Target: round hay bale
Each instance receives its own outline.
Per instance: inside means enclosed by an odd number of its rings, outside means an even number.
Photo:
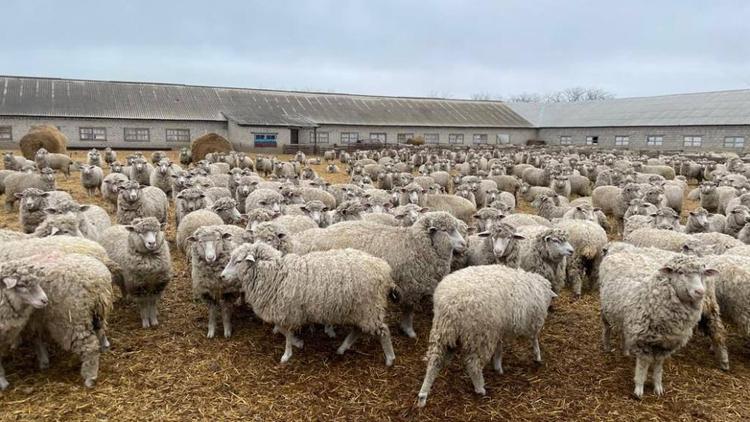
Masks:
[[[217,152],[229,152],[233,150],[232,144],[227,140],[221,136],[214,133],[209,133],[197,138],[191,143],[192,161],[198,161],[203,160],[208,153]]]
[[[425,140],[423,136],[419,135],[417,137],[411,138],[406,141],[406,144],[416,146],[420,146],[425,144]]]
[[[20,148],[24,157],[30,160],[34,160],[35,154],[38,149],[44,148],[51,153],[58,153],[67,154],[67,138],[55,126],[40,126],[31,129],[26,135],[21,138],[20,143]]]

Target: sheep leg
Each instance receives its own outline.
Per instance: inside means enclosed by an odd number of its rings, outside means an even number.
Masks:
[[[634,379],[635,387],[633,393],[636,398],[640,399],[643,394],[644,386],[647,376],[649,367],[653,359],[649,356],[644,356],[640,355],[636,357],[636,362]]]
[[[493,363],[493,367],[496,372],[503,375],[502,359],[503,353],[503,344],[500,340],[497,345],[492,359]]]
[[[729,371],[729,361],[726,343],[726,329],[721,320],[718,307],[715,300],[709,302],[704,300],[704,308],[702,317],[699,326],[704,333],[710,338],[712,346],[721,369],[725,371]]]
[[[293,354],[294,336],[292,332],[279,328],[285,336],[285,351],[280,361],[283,365],[289,361]]]
[[[535,334],[531,340],[534,357],[534,362],[535,362],[541,365],[542,361],[540,346],[538,336],[538,334]]]
[[[664,393],[662,382],[663,370],[663,366],[664,358],[660,357],[655,359],[654,363],[653,372],[653,377],[654,395],[660,396]]]
[[[349,333],[340,346],[337,350],[337,354],[342,355],[354,344],[361,334],[361,330],[355,327]]]
[[[213,304],[208,304],[209,312],[209,316],[208,327],[207,338],[212,338],[215,336],[216,324],[216,320],[218,311],[217,306]]]
[[[418,396],[418,407],[425,407],[427,399],[433,383],[441,369],[447,360],[445,351],[441,349],[440,350],[434,351],[430,353],[430,357],[428,361],[425,377]]]
[[[484,387],[485,384],[483,376],[482,366],[478,359],[478,356],[472,355],[465,357],[465,369],[469,376],[472,382],[474,389],[475,393],[482,395],[486,395],[486,391]]]
[[[148,299],[149,303],[149,317],[151,326],[155,326],[159,325],[158,318],[158,313],[157,304],[159,297],[158,295],[154,295]]]
[[[403,311],[401,317],[400,326],[402,330],[408,337],[412,338],[416,338],[416,334],[413,328],[413,323],[414,313],[413,309],[408,309]]]
[[[4,368],[2,364],[2,359],[0,356],[0,391],[4,391],[5,390],[9,387],[9,383],[6,378]]]
[[[395,360],[395,354],[392,343],[390,332],[386,324],[384,322],[380,331],[379,337],[380,341],[385,357],[385,363],[387,367],[392,366]]]
[[[601,319],[603,325],[602,332],[602,349],[606,354],[612,351],[611,344],[611,326],[602,314]]]
[[[98,330],[97,330],[96,334],[99,341],[100,347],[100,352],[104,352],[108,351],[111,345],[105,333],[102,329]]]
[[[42,370],[49,368],[49,357],[48,353],[47,348],[40,336],[35,336],[34,341],[34,349],[36,354],[38,366],[39,369]]]
[[[84,385],[89,388],[91,388],[95,386],[98,375],[99,363],[99,354],[98,350],[94,352],[84,353],[82,359],[81,375],[84,379]]]
[[[231,337],[232,331],[232,307],[233,305],[229,302],[222,302],[221,308],[223,325],[224,333],[224,337],[227,338]]]
[[[331,338],[335,338],[336,337],[336,333],[333,325],[328,325],[328,324],[324,326],[324,331],[326,335]]]

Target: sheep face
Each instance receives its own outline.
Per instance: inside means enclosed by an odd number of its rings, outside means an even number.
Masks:
[[[684,303],[690,303],[697,307],[700,307],[706,288],[704,282],[705,278],[719,275],[716,270],[706,268],[692,257],[686,256],[679,256],[672,259],[659,270],[659,274],[663,277],[663,281],[669,284],[679,299]]]
[[[168,174],[172,164],[171,162],[164,160],[160,160],[162,161],[159,161],[156,168],[157,172],[163,176],[165,176]]]
[[[490,231],[496,224],[500,223],[505,216],[500,210],[493,208],[481,208],[473,217],[477,223],[477,227],[480,232]]]
[[[142,219],[138,218],[133,220],[131,225],[123,226],[129,233],[128,241],[129,247],[139,253],[148,253],[158,251],[162,246],[164,242],[164,237],[163,230],[165,225],[159,223],[158,219],[151,217]]]
[[[552,230],[543,236],[543,240],[546,247],[548,256],[555,261],[561,260],[565,257],[572,255],[574,251],[574,247],[569,243],[567,233],[561,230]]]
[[[141,199],[142,195],[141,189],[143,189],[138,182],[132,181],[123,183],[119,188],[118,204],[121,199],[126,202],[133,203],[137,202]]]
[[[703,195],[708,195],[714,193],[716,190],[717,186],[715,183],[711,182],[702,182],[700,186],[700,193]]]
[[[180,203],[180,209],[187,213],[201,209],[205,208],[207,204],[206,199],[205,193],[200,190],[196,188],[189,188],[179,193],[176,197]]]
[[[28,212],[32,212],[37,211],[43,209],[46,205],[46,199],[50,193],[41,191],[37,189],[25,189],[24,192],[15,194],[16,198],[20,200],[20,208]]]
[[[743,226],[748,222],[750,222],[750,208],[743,205],[739,205],[732,210],[727,219],[731,219],[736,226]]]
[[[30,274],[20,274],[16,271],[8,271],[3,268],[0,272],[0,290],[2,290],[2,294],[14,309],[19,309],[28,305],[36,309],[44,308],[48,303],[48,299],[46,294],[43,290],[34,276]]]
[[[436,212],[423,216],[422,226],[426,227],[429,234],[432,239],[433,244],[449,244],[454,253],[463,253],[466,248],[466,244],[465,240],[458,230],[459,224],[458,220],[444,212]]]
[[[47,167],[45,167],[40,171],[41,175],[41,179],[49,183],[54,183],[55,179],[54,176],[54,172],[51,168]]]
[[[319,226],[321,226],[324,222],[323,216],[327,211],[328,213],[328,209],[321,201],[315,200],[307,203],[301,207],[301,210]]]
[[[121,163],[117,162],[113,162],[110,166],[110,169],[112,173],[123,173],[123,166]]]
[[[226,224],[236,224],[242,222],[242,217],[238,210],[236,201],[230,198],[220,198],[217,202],[213,204],[212,209],[215,213],[219,215]]]
[[[209,264],[213,264],[222,256],[224,256],[230,252],[230,246],[227,241],[231,240],[232,235],[228,233],[223,233],[218,230],[207,227],[202,227],[186,240],[192,243],[192,252],[202,261]]]
[[[679,215],[675,211],[670,208],[665,208],[658,211],[656,215],[655,222],[657,228],[668,229],[675,229],[679,224]]]
[[[266,209],[258,208],[251,211],[245,215],[247,222],[246,230],[250,231],[254,229],[259,224],[264,222],[271,221],[276,215],[272,212]]]
[[[290,237],[289,233],[280,225],[270,222],[258,224],[254,229],[250,231],[250,237],[253,242],[262,242],[267,244],[277,250],[282,251],[289,248],[287,246]]]
[[[277,262],[281,257],[281,253],[269,245],[259,242],[251,244],[244,244],[234,250],[231,255],[229,261],[222,272],[221,277],[226,280],[233,280],[242,277],[253,281],[258,270],[264,268],[275,267]]]
[[[691,224],[704,229],[707,229],[709,225],[708,214],[706,210],[702,208],[698,208],[690,212],[688,218],[688,225],[692,225]]]

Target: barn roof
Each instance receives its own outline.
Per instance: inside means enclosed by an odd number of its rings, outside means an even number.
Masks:
[[[641,97],[571,103],[505,103],[511,108],[530,122],[536,127],[619,127],[664,126],[717,125],[750,125],[750,90],[734,90],[646,97]]]
[[[242,125],[279,126],[299,126],[306,127],[324,124],[383,126],[480,127],[531,127],[530,123],[502,102],[400,97],[281,91],[153,83],[100,81],[10,76],[0,76],[0,116],[21,116],[216,121],[232,120]]]

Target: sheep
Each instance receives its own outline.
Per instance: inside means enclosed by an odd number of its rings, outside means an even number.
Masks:
[[[172,176],[175,171],[181,171],[179,167],[174,165],[171,161],[165,159],[153,164],[157,165],[156,166],[149,176],[149,185],[161,189],[166,195],[171,196],[173,187],[173,180]]]
[[[693,237],[687,234],[670,230],[654,228],[640,228],[633,231],[624,237],[624,241],[639,247],[653,247],[674,252],[680,252],[685,244],[689,242]]]
[[[344,221],[351,221],[362,220],[362,215],[364,212],[364,206],[359,200],[355,199],[356,200],[348,200],[343,202],[334,210],[328,214],[329,225],[335,224]]]
[[[638,215],[642,215],[647,216],[656,214],[659,212],[659,208],[653,204],[641,199],[632,199],[623,217],[624,220],[633,216]]]
[[[111,173],[103,178],[100,190],[102,198],[111,204],[116,208],[117,202],[117,198],[119,194],[120,186],[129,180],[124,174],[116,173]]]
[[[263,242],[271,246],[285,255],[293,252],[296,246],[295,242],[292,237],[290,231],[284,226],[275,221],[259,223],[255,227],[247,228],[244,238],[245,243]]]
[[[726,223],[726,217],[720,214],[710,214],[705,208],[699,207],[689,212],[685,228],[685,233],[691,234],[693,233],[716,232],[723,233]]]
[[[750,220],[750,208],[743,205],[738,205],[728,214],[725,222],[724,233],[735,238],[739,232]]]
[[[532,186],[526,183],[522,183],[520,187],[518,192],[523,200],[531,204],[539,195],[557,196],[551,188],[544,186]]]
[[[206,209],[200,209],[189,213],[182,218],[177,228],[175,236],[175,241],[177,248],[185,254],[188,255],[188,246],[187,240],[199,227],[208,226],[220,225],[224,223],[221,217],[213,211]]]
[[[20,198],[15,194],[20,194],[25,190],[29,188],[35,188],[44,191],[51,191],[55,190],[55,183],[54,172],[49,168],[43,168],[39,174],[16,173],[8,175],[5,180],[5,211],[12,212],[14,204]]]
[[[539,336],[545,322],[551,301],[557,295],[551,290],[549,281],[536,274],[499,265],[488,265],[467,268],[446,276],[436,288],[433,299],[434,315],[426,358],[428,363],[424,380],[418,395],[418,406],[425,406],[432,385],[439,371],[456,349],[460,347],[465,368],[471,379],[475,393],[482,395],[486,394],[482,369],[491,358],[495,371],[502,374],[503,343],[515,337],[526,337],[531,339],[534,363],[542,363]]]
[[[46,219],[36,228],[32,234],[35,237],[61,236],[63,235],[77,237],[84,237],[79,226],[79,222],[77,216],[71,213],[64,213],[66,214],[54,215],[48,215]]]
[[[284,198],[278,191],[267,189],[259,188],[249,194],[245,201],[245,213],[249,212],[254,209],[259,208],[266,208],[278,214],[282,213],[283,209]]]
[[[157,305],[167,285],[172,279],[172,266],[169,248],[163,232],[164,226],[156,219],[152,217],[134,219],[130,225],[119,225],[113,226],[103,232],[100,242],[111,259],[119,265],[123,272],[123,297],[133,297],[139,309],[143,328],[158,326],[158,316]]]
[[[67,192],[59,191],[44,191],[34,188],[29,188],[15,195],[20,200],[19,211],[19,220],[24,233],[32,233],[36,228],[47,216],[45,209],[49,207],[53,207],[58,204],[65,201],[72,201],[72,197]]]
[[[100,233],[111,226],[110,218],[106,211],[95,205],[81,205],[74,201],[70,200],[63,200],[54,205],[48,205],[45,211],[48,215],[69,213],[74,215],[78,220],[80,230],[83,236],[91,240],[98,241]]]
[[[177,170],[172,172],[170,176],[172,180],[171,191],[172,200],[176,199],[177,194],[188,188],[193,187],[194,185],[193,175],[187,171],[183,170]]]
[[[622,188],[611,186],[601,186],[594,189],[592,193],[592,206],[600,208],[605,215],[610,215],[614,217],[617,224],[616,228],[618,233],[622,233],[623,225],[623,220],[628,207],[632,200],[639,197],[639,186],[631,183]]]
[[[0,264],[0,391],[6,390],[9,386],[2,364],[2,358],[15,347],[34,310],[46,307],[50,301],[39,282],[39,273],[34,264],[35,259],[15,260]]]
[[[423,213],[429,212],[429,209],[415,204],[409,204],[407,205],[399,206],[393,209],[393,215],[401,227],[409,227],[413,225]]]
[[[52,169],[61,171],[64,175],[66,179],[70,177],[70,167],[73,163],[72,159],[67,155],[58,153],[49,153],[45,148],[40,148],[35,154],[34,160],[38,169],[40,170],[47,167]]]
[[[551,177],[550,185],[549,187],[558,195],[565,196],[563,197],[569,198],[571,194],[572,189],[570,180],[568,176],[562,175]]]
[[[319,227],[317,223],[309,217],[297,215],[282,215],[273,220],[273,222],[283,227],[292,235],[313,228],[317,228]]]
[[[603,252],[608,242],[607,234],[596,222],[581,220],[562,220],[555,223],[555,227],[564,230],[568,235],[568,240],[574,250],[571,256],[565,260],[566,270],[566,279],[570,284],[575,298],[580,298],[584,279],[588,279],[591,286],[596,279],[595,266],[603,256]]]
[[[192,291],[195,298],[200,299],[208,305],[209,317],[207,337],[212,339],[215,335],[217,312],[221,310],[225,338],[231,337],[232,330],[231,317],[234,305],[240,297],[241,291],[241,284],[239,280],[222,277],[221,273],[229,261],[231,251],[238,246],[230,233],[222,232],[218,226],[202,226],[186,239],[190,242]]]
[[[565,267],[565,259],[574,253],[574,249],[569,240],[569,234],[564,229],[539,226],[524,226],[516,229],[516,235],[508,245],[499,262],[513,268],[518,268],[539,274],[550,281],[553,289],[557,294],[562,288],[566,280]]]
[[[571,205],[561,218],[565,220],[584,220],[599,223],[598,218],[596,214],[597,209],[593,208],[590,204],[586,203],[579,203],[575,205],[571,204]]]
[[[498,259],[502,258],[513,239],[523,239],[522,235],[517,235],[515,227],[500,222],[493,225],[484,231],[469,237],[467,242],[468,246],[464,254],[466,262],[458,266],[472,266],[489,265],[498,263]]]
[[[293,336],[295,331],[307,324],[344,325],[353,326],[352,330],[337,350],[338,355],[345,353],[363,332],[379,337],[384,354],[386,366],[392,366],[395,358],[389,329],[385,321],[388,299],[396,287],[391,275],[391,268],[386,261],[353,249],[314,252],[304,255],[289,254],[284,256],[270,246],[262,243],[242,245],[232,253],[231,259],[222,273],[222,279],[240,279],[245,300],[262,320],[276,325],[286,338],[285,350],[280,363],[287,363],[292,356],[292,346],[302,347],[302,343]]]
[[[657,396],[663,395],[662,376],[662,366],[665,359],[686,344],[701,316],[702,303],[706,290],[704,278],[717,275],[717,271],[706,267],[692,257],[677,255],[664,265],[643,256],[619,253],[604,258],[600,267],[600,285],[601,317],[603,325],[602,344],[605,351],[611,351],[610,340],[612,328],[622,332],[624,353],[636,356],[635,383],[634,396],[640,399],[643,394],[643,388],[650,364],[654,364],[653,374],[654,392]]]
[[[680,224],[680,217],[678,213],[671,208],[663,207],[656,213],[655,222],[657,228],[661,228],[684,232],[683,228]]]
[[[162,190],[158,188],[149,186],[142,186],[136,181],[132,180],[122,184],[118,197],[116,216],[116,220],[117,224],[129,224],[134,218],[155,217],[161,223],[166,223],[168,203],[168,199]]]
[[[728,202],[725,211],[725,215],[729,215],[733,209],[737,206],[742,205],[750,207],[750,193],[745,193],[733,199]]]
[[[106,147],[104,153],[104,159],[105,163],[111,167],[113,163],[117,161],[117,153],[110,147]]]
[[[238,224],[242,222],[242,217],[237,208],[237,204],[234,199],[225,197],[219,199],[212,204],[210,208],[215,213],[220,216],[225,224]]]
[[[5,170],[23,171],[21,170],[28,166],[36,167],[36,162],[28,160],[23,157],[16,156],[11,152],[4,152],[3,155],[4,166]]]
[[[545,195],[538,197],[537,200],[539,204],[538,209],[538,215],[552,221],[553,218],[562,218],[571,208],[567,206],[555,206],[553,198]]]
[[[423,201],[418,205],[428,208],[433,211],[443,211],[448,212],[455,217],[467,224],[470,224],[473,215],[477,210],[473,204],[465,199],[453,195],[445,194],[427,194],[423,196]]]
[[[503,222],[517,228],[526,225],[551,227],[552,225],[550,221],[543,217],[535,215],[529,214],[514,214],[508,215],[503,218]]]
[[[326,169],[327,173],[332,174],[336,174],[340,172],[339,168],[337,165],[333,163],[329,163],[326,167]]]
[[[576,173],[569,175],[569,179],[571,187],[571,194],[575,194],[579,196],[590,196],[592,192],[590,180],[585,176]]]
[[[721,311],[722,318],[731,322],[739,329],[741,336],[747,339],[750,335],[750,256],[732,255],[728,252],[724,255],[707,256],[704,260],[707,266],[716,270],[719,274],[715,282],[715,290],[717,302]]]
[[[463,252],[466,246],[465,240],[458,231],[460,223],[457,219],[446,212],[430,212],[425,214],[410,227],[392,227],[364,221],[343,222],[324,229],[311,229],[295,235],[298,246],[295,251],[304,253],[312,251],[339,249],[350,247],[361,250],[386,260],[393,270],[393,278],[397,285],[402,313],[400,325],[405,334],[413,338],[417,336],[413,328],[414,310],[423,298],[431,294],[437,284],[450,270],[453,251]]]
[[[87,163],[88,165],[92,165],[100,167],[102,167],[102,162],[101,157],[99,151],[94,148],[93,148],[87,152]]]
[[[187,214],[200,209],[209,209],[213,206],[213,202],[209,199],[204,191],[198,188],[188,188],[176,194],[175,201],[175,220],[177,225],[179,225],[183,217]]]
[[[676,175],[675,171],[672,167],[665,165],[643,165],[639,163],[634,163],[633,167],[637,172],[649,174],[654,174],[662,176],[665,180],[670,180],[674,179]]]
[[[653,213],[649,215],[642,215],[638,214],[625,218],[624,224],[623,237],[625,238],[629,238],[631,233],[638,229],[645,228],[652,228],[656,229],[657,227],[656,221],[657,213]]]
[[[703,254],[722,254],[732,248],[743,245],[743,242],[731,236],[721,233],[710,232],[708,233],[695,233],[691,235],[689,240],[683,246],[687,245],[689,247],[698,251]]]
[[[81,186],[85,189],[88,196],[95,196],[98,189],[100,195],[102,194],[101,187],[103,179],[103,170],[99,167],[85,164],[80,166],[80,172]]]

